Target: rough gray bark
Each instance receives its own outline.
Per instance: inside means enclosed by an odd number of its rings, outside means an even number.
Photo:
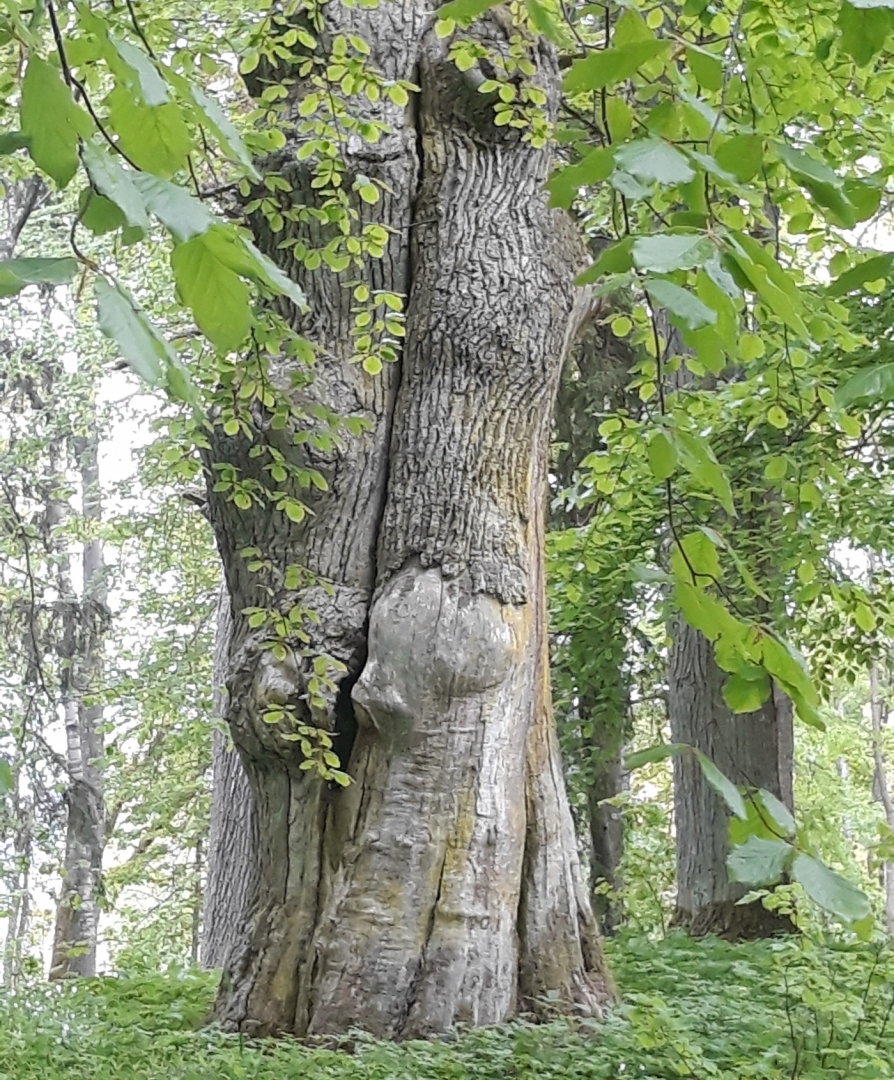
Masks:
[[[767,703],[758,712],[733,715],[721,697],[725,674],[715,663],[712,645],[704,636],[680,620],[675,627],[669,665],[669,717],[672,741],[690,744],[705,753],[734,783],[768,790],[792,810],[793,724],[791,701],[776,688]],[[678,892],[675,921],[696,935],[714,932],[733,938],[756,937],[791,929],[790,921],[766,910],[760,903],[736,905],[748,888],[730,881],[726,869],[729,818],[724,803],[706,782],[698,762],[689,754],[674,758],[674,778]]]
[[[258,884],[258,834],[254,801],[242,761],[225,732],[214,730],[212,737],[212,788],[206,883],[204,892],[202,918],[201,961],[205,969],[224,967],[230,951],[242,934],[250,905],[254,901]],[[226,711],[226,692],[224,684],[232,624],[229,595],[223,587],[219,599],[213,671],[213,710],[216,718],[224,718]]]
[[[494,96],[480,94],[481,66],[461,74],[434,33],[430,8],[419,0],[366,11],[326,5],[327,26],[360,35],[387,79],[413,79],[422,89],[412,109],[354,101],[391,130],[373,145],[349,138],[344,153],[350,169],[388,185],[376,206],[355,205],[362,221],[378,221],[391,229],[387,254],[360,273],[370,287],[409,294],[403,359],[374,380],[350,364],[351,293],[334,275],[306,274],[257,221],[256,239],[308,292],[310,311],[290,317],[325,353],[309,391],[330,408],[368,420],[368,431],[326,456],[306,449],[256,415],[257,435],[294,463],[311,463],[326,474],[329,490],[312,498],[313,515],[297,525],[268,505],[244,514],[211,489],[208,504],[223,561],[235,621],[229,650],[227,720],[246,769],[258,813],[260,886],[245,936],[229,957],[217,1009],[221,1021],[251,1032],[327,1033],[358,1026],[380,1036],[408,1038],[446,1031],[455,1023],[495,1024],[522,1010],[598,1013],[611,995],[597,927],[583,886],[549,705],[542,564],[546,440],[560,366],[578,315],[571,276],[580,262],[565,218],[547,210],[543,190],[551,155],[493,121]],[[348,676],[324,708],[308,709],[304,695],[309,663],[297,646],[279,660],[241,614],[246,607],[271,605],[286,611],[296,604],[319,613],[306,654],[327,653],[346,664]],[[353,784],[338,792],[302,766],[301,754],[262,713],[292,704],[306,720],[339,734]],[[208,462],[233,462],[244,477],[264,479],[264,457],[250,457],[248,441],[216,430]],[[559,77],[554,56],[532,42],[529,53],[554,112]],[[308,172],[290,148],[282,163],[297,203],[313,203]],[[489,48],[507,52],[507,13],[496,11],[475,28]],[[282,569],[300,563],[320,582],[289,593]],[[248,571],[239,551],[259,546],[270,570]],[[312,244],[330,238],[313,223],[300,236]],[[272,365],[280,387],[288,387],[289,367]]]
[[[98,464],[98,432],[94,429],[88,436],[73,440],[82,489],[82,517],[89,537],[84,542],[82,559],[83,593],[79,599],[72,588],[69,555],[64,550],[58,557],[58,577],[63,630],[59,654],[65,663],[62,673],[62,696],[65,721],[68,782],[65,794],[68,815],[62,886],[57,906],[50,978],[95,975],[104,833],[102,703],[89,698],[101,688],[103,673],[103,638],[107,621],[107,588],[102,539],[97,530],[103,513]],[[65,507],[56,500],[48,508],[58,524],[64,519]]]

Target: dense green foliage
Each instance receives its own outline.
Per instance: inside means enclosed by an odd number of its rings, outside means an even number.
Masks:
[[[0,1076],[5,1080],[157,1080],[286,1080],[293,1077],[320,1080],[614,1080],[627,1075],[652,1080],[677,1077],[781,1080],[886,1078],[894,1075],[894,955],[889,948],[807,940],[741,945],[672,936],[660,942],[641,937],[622,938],[610,950],[625,1002],[604,1023],[527,1025],[459,1034],[449,1041],[398,1046],[371,1042],[360,1035],[345,1038],[341,1047],[301,1046],[288,1041],[260,1045],[201,1026],[211,1002],[212,982],[206,975],[172,972],[165,976],[104,978],[74,986],[30,986],[2,1001],[5,1022],[0,1030]]]

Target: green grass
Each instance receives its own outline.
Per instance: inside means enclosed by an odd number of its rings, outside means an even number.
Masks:
[[[107,978],[63,986],[36,984],[12,996],[0,997],[0,1080],[325,1080],[614,1080],[676,1077],[792,1080],[819,1076],[847,1080],[894,1077],[894,1018],[889,1017],[894,993],[894,957],[888,949],[829,941],[821,945],[807,939],[735,946],[716,941],[693,942],[676,935],[661,943],[630,937],[609,946],[615,971],[626,1000],[603,1024],[576,1027],[563,1022],[537,1026],[516,1023],[499,1029],[461,1033],[450,1041],[393,1045],[358,1039],[350,1052],[306,1048],[288,1040],[253,1044],[203,1025],[214,990],[212,979],[202,974],[132,979]]]

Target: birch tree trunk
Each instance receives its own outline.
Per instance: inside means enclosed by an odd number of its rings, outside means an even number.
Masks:
[[[66,550],[59,557],[59,588],[62,611],[62,694],[65,723],[68,784],[65,795],[68,814],[62,888],[57,907],[50,978],[95,975],[99,917],[99,899],[104,843],[104,808],[102,766],[103,745],[101,700],[92,700],[101,690],[103,675],[103,638],[107,621],[107,585],[101,534],[102,502],[98,463],[98,433],[95,427],[87,436],[73,440],[82,493],[82,517],[87,534],[82,553],[83,593],[78,600],[71,581],[70,556]],[[61,525],[65,512],[62,502],[53,503],[53,514]],[[54,470],[61,479],[61,469]]]
[[[676,625],[669,663],[669,717],[672,741],[687,743],[704,752],[734,783],[769,790],[791,810],[793,806],[793,718],[790,700],[776,689],[760,711],[733,715],[721,697],[725,675],[714,661],[713,646],[704,636],[680,620]],[[678,893],[675,920],[695,936],[714,932],[734,939],[759,937],[793,929],[789,920],[767,910],[759,903],[737,905],[748,889],[729,880],[726,866],[729,816],[724,803],[705,780],[699,764],[690,753],[674,758],[674,779]]]
[[[327,455],[300,445],[255,414],[256,438],[291,462],[312,464],[326,475],[329,490],[314,497],[311,516],[296,524],[267,504],[243,513],[209,485],[209,508],[222,558],[234,616],[227,668],[227,719],[254,794],[258,818],[260,886],[247,931],[229,957],[216,1012],[224,1023],[254,1033],[328,1033],[358,1026],[384,1038],[410,1038],[446,1031],[455,1023],[493,1024],[522,1011],[597,1014],[611,994],[598,931],[583,884],[550,711],[542,563],[548,423],[562,360],[579,314],[572,277],[584,259],[565,217],[547,210],[543,189],[550,165],[550,148],[535,149],[515,128],[493,125],[496,95],[479,93],[486,61],[460,73],[434,32],[432,10],[420,0],[365,10],[325,5],[329,30],[359,35],[386,79],[413,79],[422,92],[407,110],[386,101],[352,103],[389,129],[374,145],[350,138],[344,151],[350,169],[385,185],[377,204],[353,203],[361,220],[389,228],[386,256],[366,266],[366,285],[409,295],[403,359],[373,379],[351,364],[352,293],[336,275],[310,274],[257,222],[256,241],[305,287],[311,310],[292,321],[324,350],[309,392],[320,405],[367,421],[367,431]],[[317,612],[309,649],[342,660],[348,676],[322,709],[305,704],[309,667],[297,648],[280,661],[242,613],[249,606],[271,607],[271,596],[284,613],[296,605]],[[302,766],[302,754],[263,713],[286,704],[339,737],[352,785],[337,791]],[[243,436],[226,437],[218,426],[207,460],[236,466],[242,477],[263,480],[266,461]],[[559,77],[553,52],[531,41],[524,46],[554,116]],[[507,56],[513,32],[506,12],[497,9],[468,33]],[[291,146],[280,162],[296,203],[314,204],[309,172]],[[290,592],[282,569],[297,562],[316,582]],[[264,569],[249,572],[239,551],[260,547]],[[319,247],[332,235],[312,222],[300,237]],[[285,392],[291,371],[284,361],[271,372]],[[288,91],[298,99],[308,90],[299,79]]]

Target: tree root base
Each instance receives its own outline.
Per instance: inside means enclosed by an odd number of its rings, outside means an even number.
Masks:
[[[726,941],[744,941],[759,940],[797,932],[797,928],[789,916],[768,910],[759,901],[743,905],[728,901],[709,905],[694,912],[677,909],[671,922],[672,927],[682,929],[694,938],[714,935]]]

